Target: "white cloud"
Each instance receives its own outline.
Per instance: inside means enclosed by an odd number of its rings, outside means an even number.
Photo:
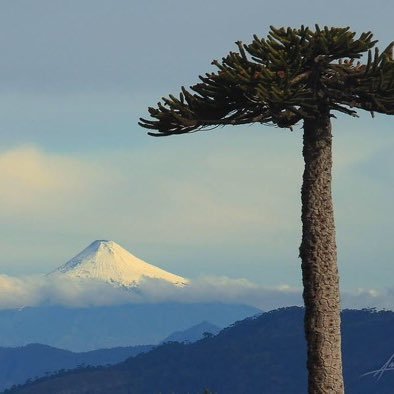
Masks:
[[[245,279],[233,279],[225,277],[207,277],[194,280],[189,286],[179,288],[157,280],[147,280],[143,282],[136,292],[114,287],[101,282],[84,280],[49,278],[44,276],[16,277],[0,275],[0,309],[42,305],[43,304],[59,304],[73,307],[122,304],[127,303],[154,303],[172,301],[185,303],[204,302],[218,302],[253,305],[264,310],[271,309],[287,305],[302,305],[299,289],[293,289],[287,286],[282,286],[275,288],[266,288],[255,284]]]
[[[193,280],[189,286],[179,288],[157,280],[147,280],[143,282],[136,292],[114,287],[101,282],[85,280],[60,279],[41,276],[19,277],[21,278],[0,275],[0,309],[15,308],[52,304],[64,305],[74,307],[125,304],[123,303],[155,303],[172,301],[186,303],[209,302],[216,302],[251,305],[266,311],[281,307],[296,305],[303,305],[301,289],[283,285],[272,287],[261,286],[243,278],[235,279],[224,277],[205,277]],[[394,289],[379,291],[371,289],[360,289],[352,292],[343,292],[342,297],[344,308],[363,308],[394,309]]]
[[[20,216],[28,214],[45,213],[52,213],[71,205],[85,193],[90,194],[90,185],[99,181],[93,166],[79,159],[63,155],[48,154],[35,147],[27,146],[5,151],[0,154],[0,182],[2,186],[2,192],[0,196],[0,214],[5,215],[13,215]]]
[[[57,279],[49,279],[45,276],[37,276],[13,277],[5,275],[0,275],[0,309],[13,308],[18,308],[30,306],[36,306],[44,304],[53,304],[66,305],[71,307],[101,305],[110,305],[133,301],[135,299],[126,292],[103,283],[94,281],[87,281],[69,280],[65,278]]]
[[[17,308],[21,307],[25,305],[35,305],[39,304],[40,300],[39,291],[37,291],[38,286],[39,287],[36,279],[30,277],[26,278],[17,278],[4,275],[0,275],[0,308]]]
[[[360,288],[350,292],[344,292],[342,295],[342,303],[345,308],[359,309],[364,308],[372,308],[394,310],[394,288],[388,288],[379,290],[375,289]]]

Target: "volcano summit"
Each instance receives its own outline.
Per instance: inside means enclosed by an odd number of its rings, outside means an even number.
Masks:
[[[163,280],[176,286],[184,286],[190,282],[187,279],[168,272],[155,266],[151,265],[136,257],[116,243],[108,240],[96,240],[81,252],[66,263],[49,274],[59,276],[65,275],[69,278],[91,279],[106,282],[116,286],[125,287],[133,287],[138,286],[140,282],[146,278]]]

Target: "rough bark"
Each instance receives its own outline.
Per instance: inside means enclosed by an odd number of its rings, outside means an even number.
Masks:
[[[330,118],[328,111],[318,120],[304,120],[304,140],[303,153],[305,164],[302,189],[302,216],[303,232],[300,252],[304,290],[303,295],[305,306],[305,331],[308,347],[308,385],[310,394],[334,393],[339,394],[344,392],[341,350],[339,277],[338,273],[334,217],[331,189],[332,147],[332,139]]]

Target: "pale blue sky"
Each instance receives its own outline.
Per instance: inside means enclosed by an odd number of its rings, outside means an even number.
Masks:
[[[393,16],[394,6],[391,0],[363,1],[261,1],[203,0],[197,1],[161,0],[140,1],[112,0],[5,0],[0,2],[0,177],[3,191],[0,196],[0,273],[12,275],[46,272],[65,262],[94,239],[112,239],[143,259],[184,276],[223,275],[235,278],[244,277],[265,286],[300,286],[298,248],[300,237],[300,185],[302,173],[301,130],[297,127],[294,132],[262,126],[230,128],[188,136],[154,139],[137,126],[137,120],[164,95],[178,92],[180,86],[196,83],[198,75],[211,70],[210,62],[234,49],[236,40],[249,41],[254,33],[264,37],[270,25],[289,26],[310,25],[349,26],[357,32],[372,30],[382,48],[394,39]],[[393,119],[379,115],[373,120],[365,114],[359,120],[340,117],[334,123],[334,192],[340,266],[343,288],[350,291],[359,288],[385,289],[393,287],[394,189],[393,153],[394,147]]]

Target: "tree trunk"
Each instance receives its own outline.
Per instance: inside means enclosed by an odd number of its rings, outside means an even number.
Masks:
[[[328,112],[319,119],[304,121],[304,138],[303,153],[305,164],[301,194],[302,198],[302,217],[303,231],[300,252],[304,291],[303,295],[305,306],[305,332],[308,350],[308,385],[310,394],[344,393],[342,368],[340,320],[340,301],[334,218],[331,190],[332,146],[332,139],[330,118]]]

